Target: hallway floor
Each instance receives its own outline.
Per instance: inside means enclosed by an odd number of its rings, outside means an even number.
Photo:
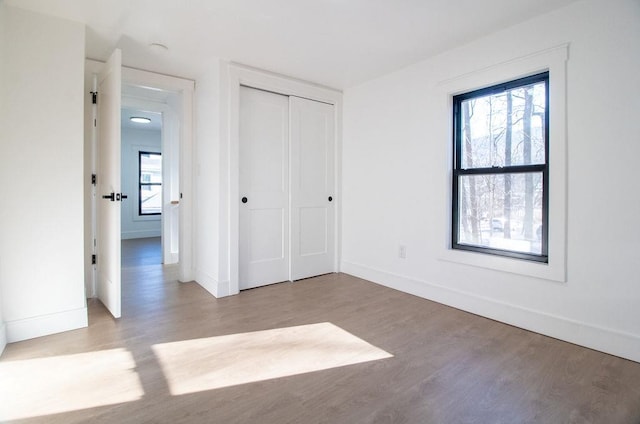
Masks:
[[[161,237],[149,237],[151,238],[128,239],[122,240],[121,247],[121,262],[123,268],[136,266],[149,265],[157,265],[162,263]]]

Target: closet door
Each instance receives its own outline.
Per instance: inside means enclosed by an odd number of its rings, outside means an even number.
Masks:
[[[239,179],[240,201],[239,234],[239,280],[240,290],[274,283],[289,280],[289,196],[288,165],[289,97],[241,86],[240,92],[239,165]]]
[[[290,114],[291,141],[290,146],[291,166],[291,278],[295,280],[335,272],[335,253],[334,232],[335,219],[334,208],[335,203],[334,182],[334,146],[335,142],[334,121],[334,106],[302,98],[290,97]]]

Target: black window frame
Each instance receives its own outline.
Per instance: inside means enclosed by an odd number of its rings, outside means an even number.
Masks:
[[[451,248],[455,249],[482,253],[543,263],[548,263],[549,165],[549,71],[532,75],[453,96],[453,159]],[[513,165],[500,167],[462,168],[462,119],[461,106],[463,101],[500,93],[517,88],[538,83],[545,82],[544,140],[545,150],[545,164]],[[473,175],[493,175],[527,173],[542,172],[541,250],[540,254],[527,253],[459,243],[458,241],[460,225],[459,218],[459,182],[462,176]]]
[[[143,155],[158,155],[162,157],[162,152],[144,151],[139,151],[138,160],[138,216],[142,217],[147,216],[157,216],[162,214],[161,212],[145,213],[142,212],[142,190],[143,186],[162,186],[162,182],[158,183],[142,182],[142,163],[141,163]]]

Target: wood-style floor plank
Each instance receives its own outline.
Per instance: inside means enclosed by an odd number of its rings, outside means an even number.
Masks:
[[[128,245],[123,270],[123,317],[115,321],[98,301],[88,301],[90,327],[9,345],[0,359],[0,421],[27,423],[442,423],[573,423],[640,424],[640,364],[632,362],[486,319],[343,274],[326,275],[294,283],[284,283],[246,291],[235,297],[216,299],[195,283],[177,283],[177,268],[153,264],[149,250],[140,259]],[[284,345],[251,344],[251,335],[327,322],[390,356],[344,366],[182,394],[172,393],[176,385],[162,361],[171,360],[172,346],[180,347],[190,340],[215,344],[224,336],[245,335],[242,349],[202,356],[200,351],[175,352],[175,367],[186,366],[186,375],[212,370],[233,382],[233,372],[259,375],[272,363],[261,361],[261,368],[252,373],[250,355],[273,356],[273,368],[288,368],[282,357],[299,362],[301,349],[311,349],[309,366],[322,366],[323,355],[334,361],[345,347],[333,339],[301,342],[289,339]],[[75,390],[86,403],[66,397]],[[245,370],[232,369],[235,363],[247,364]],[[63,381],[51,390],[47,384]],[[64,380],[71,374],[76,382]],[[87,372],[80,366],[89,363]]]

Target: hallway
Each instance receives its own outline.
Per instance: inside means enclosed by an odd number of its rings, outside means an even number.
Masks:
[[[178,276],[178,264],[162,265],[161,242],[161,237],[122,240],[122,311],[123,317],[140,315],[154,310],[161,311],[173,303],[174,297],[179,296],[181,285],[177,280]],[[90,321],[92,316],[90,312]]]

